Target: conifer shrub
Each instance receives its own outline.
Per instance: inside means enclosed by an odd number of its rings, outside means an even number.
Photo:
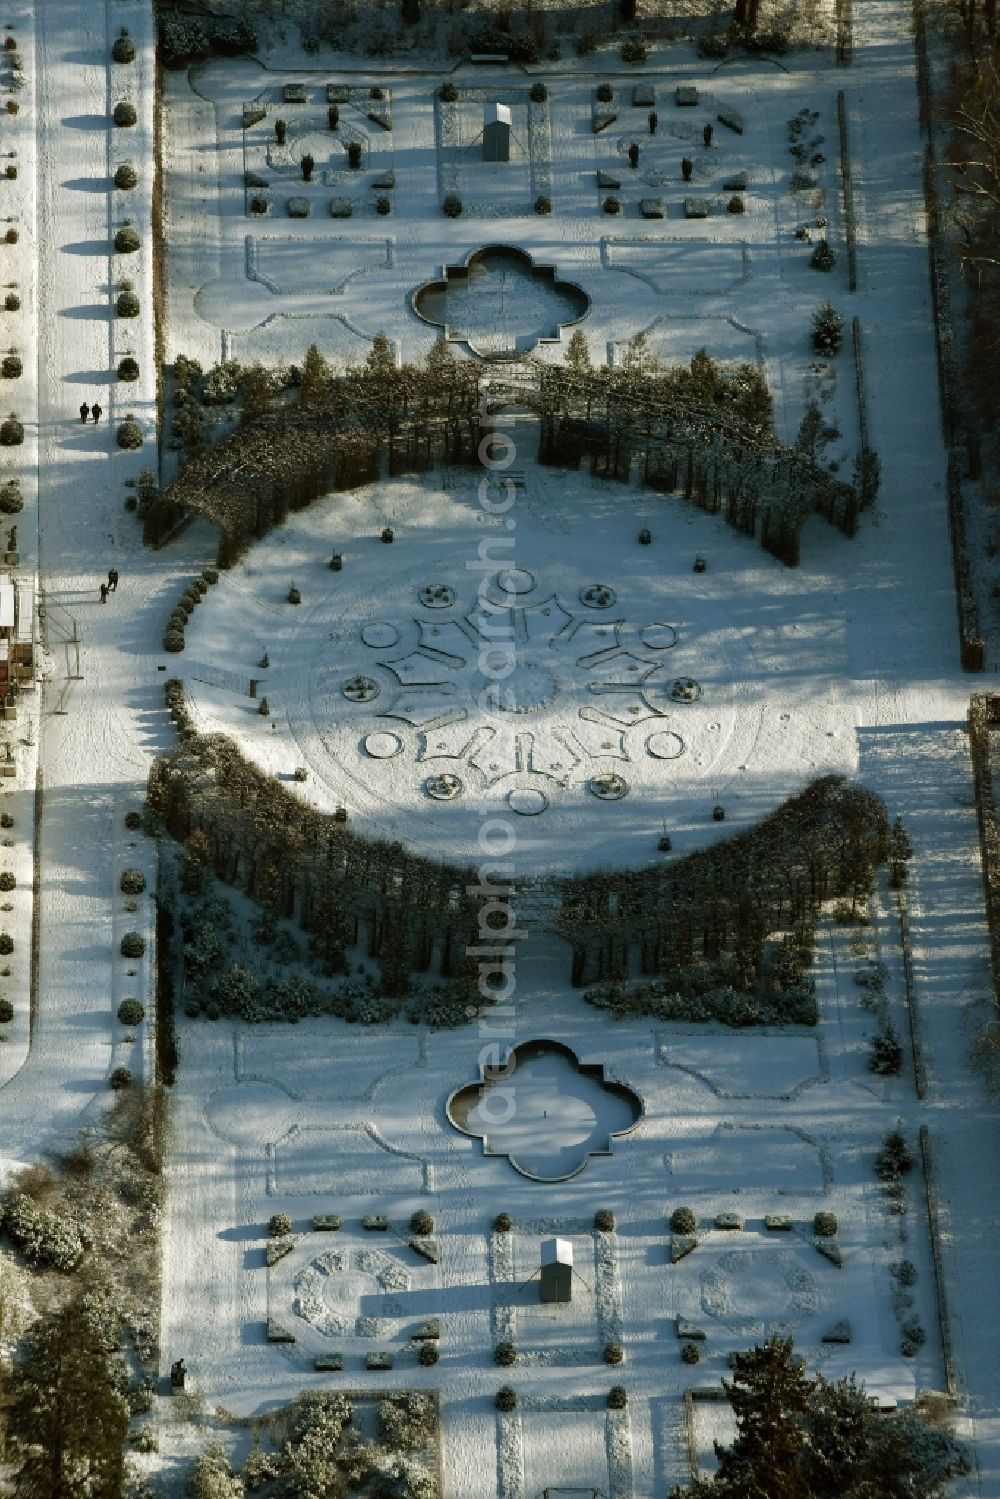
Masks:
[[[134,61],[136,54],[135,45],[126,28],[122,28],[112,47],[112,59],[119,64],[129,64]]]
[[[115,234],[114,243],[116,252],[122,254],[129,254],[137,252],[141,247],[141,239],[137,231],[130,223],[125,223]]]
[[[122,894],[135,895],[142,893],[146,887],[146,878],[141,870],[134,868],[126,868],[121,874],[119,885]]]
[[[128,416],[125,420],[120,423],[116,430],[116,442],[118,447],[127,450],[135,450],[142,446],[143,436],[141,428],[132,416]]]
[[[137,118],[136,108],[130,102],[120,101],[115,105],[113,113],[113,121],[116,127],[123,128],[135,126]]]
[[[144,954],[146,945],[145,940],[141,934],[135,931],[129,931],[123,935],[120,945],[120,952],[123,957],[136,960]]]
[[[130,190],[136,187],[138,180],[138,174],[132,163],[124,162],[116,168],[114,176],[114,184],[116,189],[124,191]]]

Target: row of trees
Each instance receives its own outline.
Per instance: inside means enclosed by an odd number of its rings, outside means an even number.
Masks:
[[[175,483],[146,511],[145,538],[154,545],[170,535],[185,512],[201,513],[220,530],[220,564],[228,565],[290,510],[307,505],[331,487],[348,489],[377,478],[385,455],[390,474],[426,470],[434,461],[473,464],[493,419],[510,406],[528,404],[540,419],[539,461],[575,467],[586,457],[595,473],[625,480],[638,463],[645,482],[713,511],[724,510],[726,520],[792,565],[798,560],[799,530],[809,514],[820,513],[849,535],[855,528],[860,502],[857,488],[836,479],[818,465],[816,444],[781,445],[774,437],[770,396],[761,372],[751,364],[722,367],[703,349],[687,366],[664,366],[652,356],[642,334],[630,342],[619,365],[593,367],[583,334],[576,330],[564,366],[529,359],[490,365],[488,392],[478,362],[456,359],[447,340],[439,339],[422,365],[397,365],[389,343],[380,333],[365,364],[335,375],[315,345],[308,350],[301,368],[291,369],[275,407],[275,374],[260,367],[231,372],[233,389],[242,391],[243,419],[240,428],[210,448],[200,451],[201,408],[192,395],[191,361],[179,361],[174,376],[184,403],[180,414],[195,435],[191,456]]]
[[[472,869],[427,860],[396,844],[370,839],[308,806],[250,762],[229,737],[197,735],[184,708],[182,683],[168,683],[168,700],[183,735],[180,746],[155,761],[149,779],[149,806],[175,838],[187,842],[185,877],[209,861],[220,878],[238,886],[275,916],[294,918],[315,937],[321,956],[331,967],[343,966],[346,951],[364,932],[370,955],[381,961],[385,992],[405,993],[409,972],[435,966],[450,977],[468,972],[466,953],[479,936],[480,885]],[[820,902],[839,895],[855,900],[870,891],[874,866],[885,861],[889,840],[884,808],[878,797],[836,776],[816,782],[745,833],[671,863],[639,870],[568,878],[549,886],[558,899],[555,929],[570,945],[572,982],[585,985],[628,972],[630,952],[638,953],[646,975],[680,973],[698,960],[734,956],[749,988],[759,974],[765,941],[771,932],[799,930],[808,946]]]
[[[876,795],[837,776],[818,779],[750,830],[676,861],[635,871],[578,877],[562,883],[557,928],[573,949],[572,982],[583,985],[628,974],[632,952],[640,955],[642,972],[676,977],[680,988],[687,970],[701,960],[733,959],[746,990],[757,986],[766,937],[781,930],[798,932],[802,946],[810,946],[820,902],[837,897],[857,901],[871,890],[874,868],[887,859],[888,831],[884,806]]]
[[[171,835],[187,844],[185,879],[193,865],[208,860],[218,877],[243,889],[275,917],[294,917],[315,939],[319,957],[333,969],[344,968],[346,949],[365,937],[369,954],[381,962],[385,992],[406,993],[410,972],[435,966],[445,976],[460,977],[465,970],[467,949],[477,938],[479,902],[467,892],[478,884],[473,869],[440,864],[411,853],[398,843],[386,843],[356,835],[341,821],[310,808],[244,757],[236,744],[225,736],[199,736],[183,724],[183,743],[154,762],[149,778],[149,804]],[[167,685],[174,704],[182,690],[178,683]]]

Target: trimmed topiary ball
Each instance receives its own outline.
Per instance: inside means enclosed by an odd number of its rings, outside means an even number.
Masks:
[[[495,1396],[495,1409],[504,1412],[510,1412],[517,1408],[518,1400],[516,1392],[512,1387],[504,1385],[497,1390]]]
[[[127,450],[135,450],[143,445],[143,435],[140,427],[133,417],[130,416],[120,423],[116,431],[116,442],[119,448]]]
[[[136,108],[129,102],[121,101],[114,106],[113,119],[115,126],[120,128],[134,126],[137,119]]]
[[[272,1215],[268,1223],[268,1231],[271,1237],[284,1237],[292,1234],[292,1223],[288,1213],[281,1211]]]
[[[438,92],[440,99],[444,102],[456,102],[458,98],[458,89],[453,83],[446,83],[441,86]]]
[[[433,1234],[435,1225],[433,1217],[426,1209],[419,1209],[412,1214],[409,1225],[411,1233],[416,1236],[427,1236]]]
[[[146,888],[146,878],[141,870],[134,868],[126,868],[121,875],[119,885],[122,893],[130,895],[141,894]]]
[[[628,1402],[628,1398],[626,1388],[620,1385],[615,1385],[610,1390],[608,1394],[607,1403],[609,1409],[618,1410],[626,1408]]]
[[[530,99],[535,103],[545,102],[548,98],[548,91],[546,85],[540,81],[536,81],[530,88]]]
[[[603,1353],[603,1357],[606,1364],[611,1365],[618,1365],[622,1363],[624,1358],[624,1351],[620,1344],[613,1342],[609,1342],[604,1346]]]
[[[144,1020],[145,1012],[143,1004],[136,998],[130,997],[123,1000],[118,1007],[117,1016],[119,1023],[128,1026],[137,1026]]]
[[[614,1230],[615,1226],[615,1216],[612,1210],[607,1208],[603,1208],[596,1211],[594,1218],[594,1226],[598,1231],[607,1232]]]
[[[514,1343],[507,1341],[500,1341],[494,1349],[494,1362],[498,1365],[504,1367],[512,1366],[516,1360],[516,1349]]]
[[[136,187],[138,180],[138,175],[134,167],[129,163],[122,163],[117,168],[114,175],[114,184],[117,189],[125,191]]]
[[[604,213],[611,215],[617,215],[621,209],[621,204],[619,199],[615,195],[610,195],[604,199],[602,206]]]
[[[15,292],[9,291],[5,294],[4,303],[4,307],[6,311],[16,311],[20,310],[21,304],[20,296]]]
[[[680,1206],[673,1210],[669,1221],[672,1232],[684,1235],[689,1235],[695,1233],[697,1229],[697,1220],[692,1208],[685,1206]]]
[[[121,955],[126,958],[137,959],[144,954],[146,945],[145,940],[141,934],[135,931],[130,931],[125,933],[121,939],[120,948]]]
[[[421,1366],[429,1367],[437,1364],[439,1360],[439,1350],[433,1341],[425,1341],[420,1344],[418,1355],[418,1360]]]
[[[134,318],[140,316],[141,306],[138,296],[132,290],[124,290],[118,293],[116,301],[116,315],[123,318]]]
[[[136,381],[140,374],[140,368],[136,359],[131,355],[122,357],[117,368],[118,379],[130,383]]]
[[[163,646],[164,650],[170,653],[178,653],[183,651],[185,647],[185,638],[183,633],[180,629],[172,628],[167,630],[163,638]]]
[[[14,1016],[14,1007],[11,1001],[5,997],[0,999],[0,1024],[5,1024],[10,1022]]]
[[[0,933],[0,955],[8,956],[14,951],[14,938],[8,933]]]
[[[510,1232],[512,1228],[512,1221],[510,1215],[505,1212],[500,1212],[494,1218],[492,1227],[495,1232]]]
[[[131,810],[125,814],[124,820],[126,828],[134,831],[142,827],[142,813],[136,810]]]
[[[838,1230],[838,1218],[833,1212],[822,1210],[814,1214],[813,1225],[813,1231],[816,1236],[826,1238],[834,1237]]]
[[[24,428],[22,423],[15,415],[11,414],[0,425],[0,445],[7,446],[13,446],[22,444],[24,440]]]
[[[552,210],[551,198],[547,195],[542,194],[536,197],[534,204],[534,210],[537,215],[542,216],[550,214]]]
[[[12,479],[5,482],[0,488],[0,511],[7,514],[17,514],[23,509],[23,501],[17,481]]]
[[[129,1068],[122,1066],[114,1068],[109,1077],[108,1081],[110,1089],[118,1091],[128,1088],[132,1081],[132,1074]]]
[[[442,202],[442,210],[445,215],[452,218],[457,218],[462,214],[463,208],[462,199],[456,194],[452,193],[445,196]]]
[[[5,379],[18,379],[23,373],[23,362],[20,355],[14,352],[8,352],[0,362],[0,371]]]
[[[141,247],[141,237],[132,225],[123,225],[115,234],[114,244],[116,252],[122,254],[129,254],[137,252]]]
[[[690,1365],[696,1365],[700,1360],[700,1351],[696,1342],[685,1342],[682,1347],[681,1356],[685,1364]]]
[[[16,888],[16,876],[10,871],[4,871],[0,873],[0,891],[7,892],[11,891]]]
[[[136,54],[136,50],[134,42],[128,33],[127,29],[123,28],[114,42],[112,48],[112,57],[115,62],[121,64],[128,64],[134,61]]]

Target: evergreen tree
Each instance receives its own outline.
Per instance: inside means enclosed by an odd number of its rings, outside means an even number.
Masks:
[[[918,1410],[883,1415],[873,1407],[863,1386],[852,1376],[833,1384],[821,1377],[809,1378],[792,1350],[791,1340],[776,1338],[735,1358],[733,1382],[723,1381],[736,1418],[737,1435],[731,1447],[715,1446],[720,1466],[714,1479],[701,1478],[673,1489],[669,1499],[938,1499],[952,1478],[969,1470],[968,1461],[951,1434],[926,1424]]]
[[[890,834],[888,851],[891,883],[894,888],[898,888],[905,884],[908,876],[907,863],[912,856],[913,851],[911,842],[901,818],[896,817]]]
[[[582,331],[578,329],[572,334],[567,348],[566,359],[566,366],[574,376],[582,377],[590,374],[593,368],[588,343]]]
[[[824,425],[822,414],[816,400],[810,400],[800,424],[795,443],[796,449],[807,458],[810,463],[815,464],[819,455]]]
[[[793,1352],[791,1339],[775,1338],[734,1358],[734,1376],[731,1382],[723,1381],[737,1422],[738,1434],[732,1448],[719,1450],[719,1480],[728,1486],[732,1494],[772,1499],[808,1499],[808,1492],[798,1472],[797,1460],[802,1444],[800,1422],[809,1405],[810,1386],[801,1361]]]
[[[396,374],[396,364],[394,352],[385,334],[380,331],[374,337],[371,350],[365,361],[365,368],[370,374],[386,376]]]
[[[128,1407],[123,1395],[125,1376],[120,1360],[106,1353],[91,1320],[73,1303],[41,1321],[29,1337],[25,1357],[13,1372],[7,1418],[8,1451],[15,1473],[14,1492],[21,1499],[53,1499],[64,1495],[79,1499],[120,1499],[124,1478],[123,1446],[128,1426]]]
[[[268,409],[275,390],[275,381],[273,372],[258,362],[245,368],[241,375],[242,410],[244,418],[261,414]]]
[[[320,405],[328,390],[331,374],[328,362],[321,354],[315,343],[310,345],[306,352],[301,371],[299,393],[300,405],[314,408]]]
[[[812,340],[814,349],[819,353],[830,356],[837,353],[842,345],[844,325],[844,319],[836,310],[828,299],[817,310],[812,317]]]
[[[181,872],[181,886],[185,893],[191,895],[201,893],[207,887],[211,863],[211,850],[206,836],[201,829],[196,829],[186,841]]]
[[[455,359],[453,350],[445,335],[440,335],[435,341],[426,357],[425,365],[427,372],[436,380],[441,377],[448,378],[454,372]]]
[[[219,1444],[212,1444],[199,1455],[189,1476],[186,1487],[188,1499],[243,1499],[245,1488],[242,1479],[233,1473],[225,1451]]]

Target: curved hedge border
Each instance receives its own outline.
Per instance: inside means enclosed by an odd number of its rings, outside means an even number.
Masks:
[[[389,950],[403,966],[426,967],[436,945],[445,974],[455,972],[479,937],[481,882],[470,867],[448,866],[410,852],[406,847],[357,834],[341,820],[312,808],[246,758],[233,740],[223,735],[203,736],[194,728],[181,679],[165,683],[166,704],[182,743],[153,763],[148,784],[149,807],[177,840],[199,830],[206,836],[217,875],[325,941],[354,942],[363,923],[373,957]],[[571,981],[580,986],[627,973],[630,949],[640,951],[644,973],[663,974],[684,954],[731,955],[740,942],[759,955],[767,933],[786,929],[813,930],[820,901],[855,893],[886,854],[888,824],[880,798],[836,775],[816,780],[752,828],[667,865],[566,878],[519,880],[519,894],[529,887],[554,894],[556,915],[544,921],[568,942],[572,952]]]

